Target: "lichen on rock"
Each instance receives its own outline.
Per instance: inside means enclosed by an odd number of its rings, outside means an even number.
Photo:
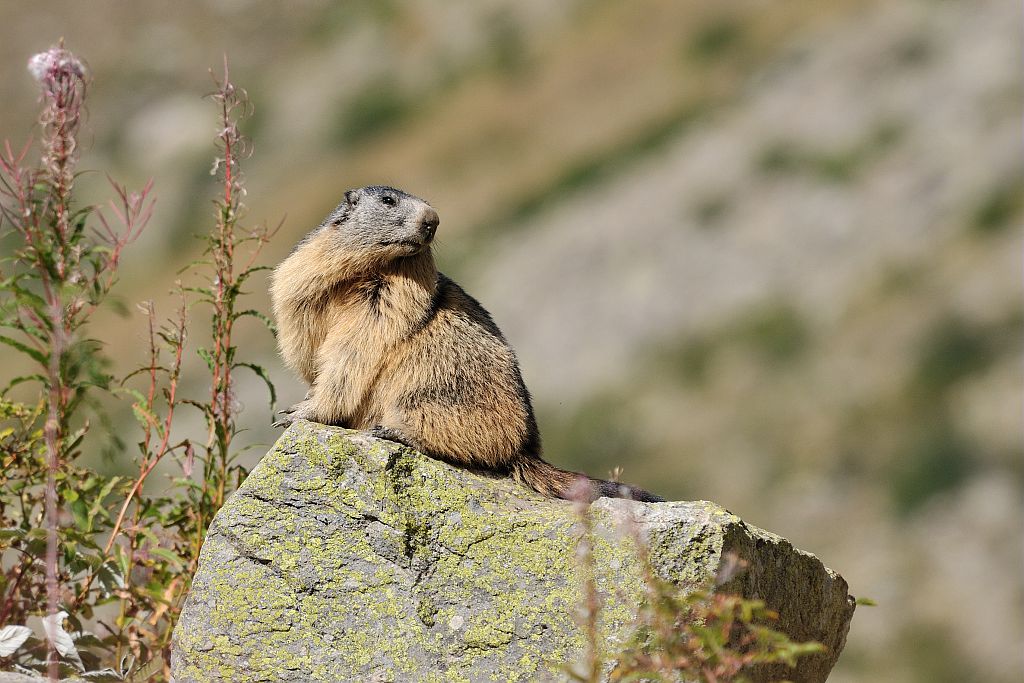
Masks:
[[[584,638],[573,617],[580,603],[581,577],[575,553],[581,529],[571,503],[543,498],[508,479],[460,470],[401,446],[353,431],[300,421],[289,428],[215,518],[202,551],[199,567],[174,635],[172,669],[176,681],[516,681],[561,680],[563,667],[579,659]],[[683,588],[700,584],[715,574],[725,552],[736,552],[751,565],[731,588],[764,600],[782,616],[777,627],[795,639],[823,641],[829,652],[808,658],[788,677],[797,681],[823,681],[843,646],[853,609],[845,581],[812,556],[793,549],[787,541],[746,524],[712,502],[649,503],[603,499],[593,504],[595,577],[603,603],[598,630],[608,653],[628,642],[643,589],[632,542],[622,534],[622,516],[630,514],[648,543],[655,571]]]

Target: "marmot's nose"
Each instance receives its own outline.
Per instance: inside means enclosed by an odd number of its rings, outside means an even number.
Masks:
[[[434,209],[430,208],[424,212],[421,223],[423,229],[429,238],[433,237],[439,224],[439,217],[437,213]]]

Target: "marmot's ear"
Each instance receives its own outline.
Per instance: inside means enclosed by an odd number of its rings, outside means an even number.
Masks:
[[[345,192],[345,199],[349,206],[352,207],[356,206],[359,200],[360,194],[358,190],[349,190]]]

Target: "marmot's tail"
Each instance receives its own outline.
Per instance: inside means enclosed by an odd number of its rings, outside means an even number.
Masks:
[[[544,495],[570,500],[576,500],[582,497],[589,502],[601,497],[625,498],[643,502],[664,502],[664,499],[641,488],[625,484],[592,478],[582,474],[560,469],[537,457],[526,457],[516,462],[512,470],[513,477],[530,488]]]

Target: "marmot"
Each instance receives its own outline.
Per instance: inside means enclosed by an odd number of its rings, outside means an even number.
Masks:
[[[431,246],[440,218],[426,201],[388,186],[370,186],[346,192],[343,200],[318,227],[304,237],[273,273],[271,293],[283,360],[311,386],[306,399],[289,409],[278,427],[300,419],[364,430],[453,464],[509,475],[542,494],[568,499],[580,495],[575,485],[583,475],[556,468],[541,458],[541,441],[530,399],[514,353],[488,312],[458,285],[436,270]],[[590,497],[624,497],[653,502],[662,499],[636,487],[590,478]]]

